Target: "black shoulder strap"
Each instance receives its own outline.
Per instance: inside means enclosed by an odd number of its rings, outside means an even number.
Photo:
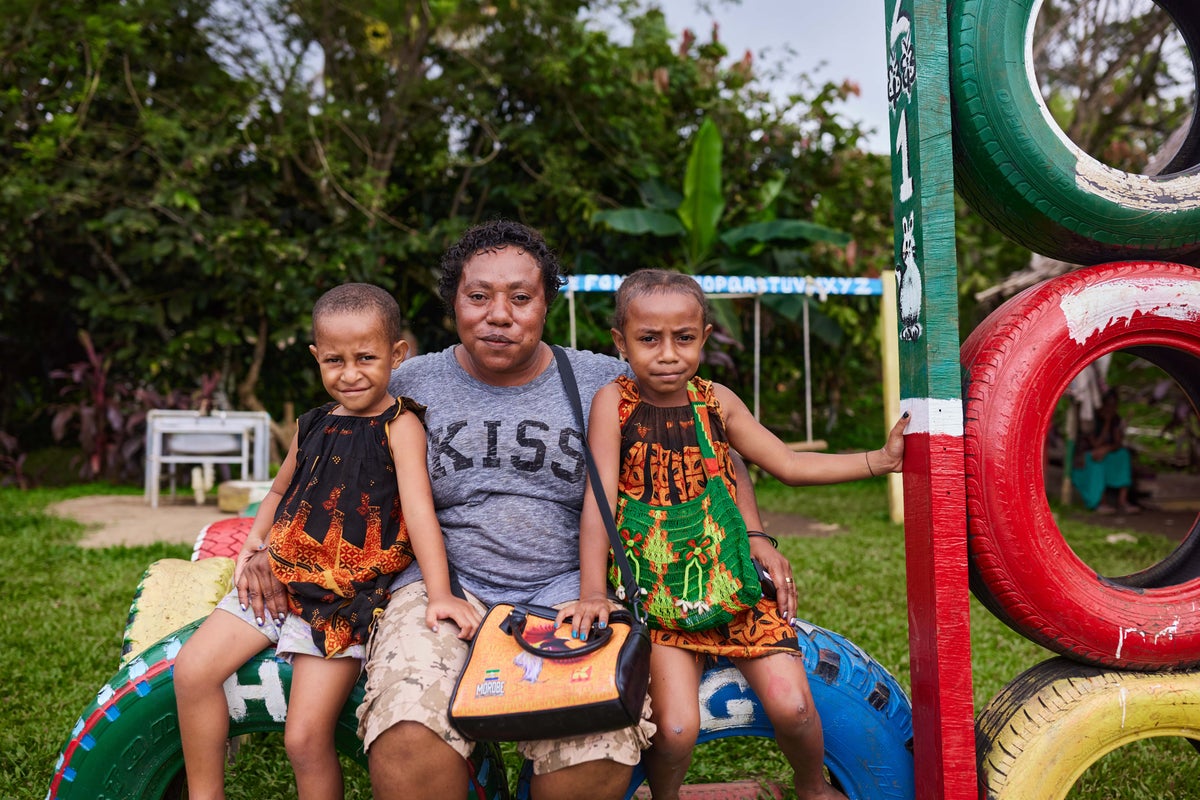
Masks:
[[[607,531],[616,564],[621,575],[625,598],[639,618],[642,614],[641,603],[637,602],[639,588],[618,533],[613,514],[587,442],[586,425],[579,391],[573,368],[565,352],[560,346],[550,345],[556,359],[560,376],[579,425],[583,443],[583,454],[594,496]]]

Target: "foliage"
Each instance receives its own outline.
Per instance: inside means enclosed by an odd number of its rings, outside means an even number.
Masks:
[[[1192,62],[1184,42],[1165,9],[1149,0],[1115,0],[1101,4],[1082,0],[1052,0],[1042,5],[1034,32],[1033,54],[1036,73],[1053,116],[1067,136],[1086,152],[1116,168],[1134,172],[1142,172],[1174,132],[1191,124],[1194,78],[1190,73]]]
[[[0,339],[14,356],[0,377],[0,430],[18,431],[25,450],[49,444],[54,371],[86,358],[76,333],[83,329],[109,361],[109,383],[166,392],[198,385],[202,376],[220,372],[221,388],[238,408],[267,408],[278,418],[289,401],[302,409],[320,400],[320,387],[304,349],[310,305],[322,290],[346,280],[371,280],[396,293],[424,351],[447,345],[453,336],[433,291],[437,260],[449,240],[474,221],[502,214],[539,226],[576,272],[601,272],[655,261],[664,251],[596,230],[588,222],[596,211],[635,206],[641,185],[684,172],[687,141],[707,117],[725,134],[723,184],[730,224],[744,224],[770,194],[780,217],[816,222],[816,189],[834,161],[856,161],[858,131],[831,108],[845,88],[810,86],[778,105],[763,90],[751,55],[730,62],[718,37],[672,36],[660,11],[637,0],[535,0],[526,3],[404,2],[331,6],[311,0],[202,0],[49,4],[13,0],[0,40],[0,134]],[[874,198],[837,204],[884,214],[875,229],[887,230],[886,181],[854,190]],[[584,323],[602,332],[603,299],[587,306]],[[548,335],[563,340],[562,313],[554,312]]]
[[[9,486],[14,485],[20,488],[25,489],[30,487],[30,482],[25,472],[25,465],[28,455],[19,450],[19,443],[14,436],[0,431],[0,486]]]

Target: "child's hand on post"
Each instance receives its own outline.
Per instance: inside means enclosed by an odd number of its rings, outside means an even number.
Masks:
[[[883,448],[865,453],[866,464],[871,477],[875,477],[889,473],[902,471],[905,447],[904,435],[910,420],[910,414],[906,411],[895,424],[889,433],[888,438]]]

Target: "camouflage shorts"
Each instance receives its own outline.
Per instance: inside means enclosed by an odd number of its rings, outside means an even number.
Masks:
[[[442,620],[436,634],[425,626],[426,595],[423,581],[397,589],[377,624],[368,647],[366,692],[358,711],[358,732],[366,750],[380,733],[404,721],[418,722],[436,733],[466,759],[475,745],[451,726],[447,713],[454,688],[468,651],[468,643],[457,638],[459,629],[452,621]],[[562,739],[519,742],[518,753],[533,762],[535,774],[539,775],[591,761],[609,760],[626,765],[637,765],[641,750],[648,747],[655,728],[649,720],[649,701],[647,697],[641,725],[611,732]],[[469,593],[468,599],[482,615],[487,609]]]

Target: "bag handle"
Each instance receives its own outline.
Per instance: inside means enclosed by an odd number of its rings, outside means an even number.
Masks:
[[[552,649],[544,649],[531,644],[524,635],[529,615],[542,616],[533,612],[530,608],[515,604],[507,618],[500,625],[501,630],[511,635],[522,649],[538,657],[552,660],[576,658],[599,650],[611,640],[614,631],[611,627],[599,628],[594,625],[586,640],[579,647]]]
[[[579,391],[573,368],[563,348],[557,345],[550,345],[558,365],[560,376],[575,414],[582,438],[584,459],[597,503],[609,538],[614,558],[622,579],[622,588],[639,622],[645,622],[640,603],[634,601],[642,594],[639,587],[619,536],[613,514],[587,442],[586,425]]]

